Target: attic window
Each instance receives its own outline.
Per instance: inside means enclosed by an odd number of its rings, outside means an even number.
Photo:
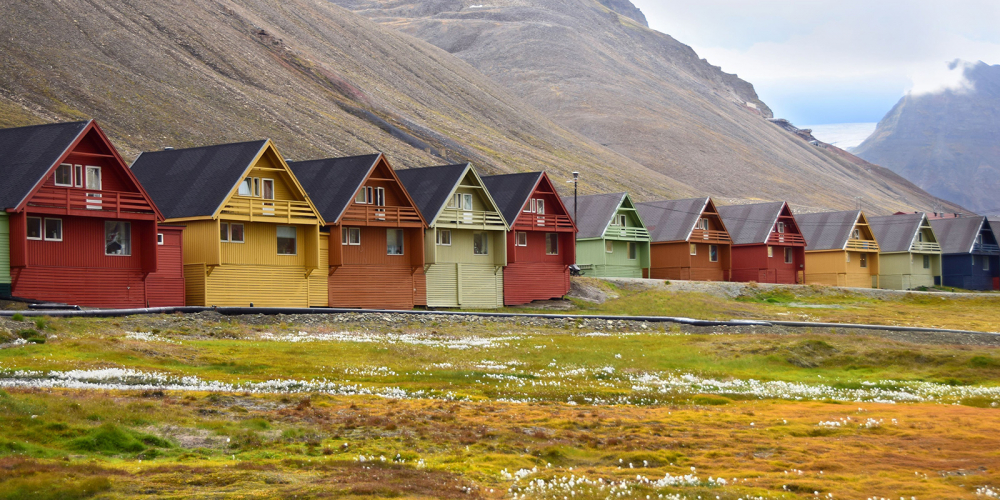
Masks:
[[[537,199],[536,202],[536,213],[539,214],[545,214],[545,200],[543,199]],[[471,205],[470,208],[468,209],[471,209]]]
[[[71,187],[73,186],[73,167],[69,164],[60,164],[56,169],[54,177],[54,182],[56,186]]]
[[[624,214],[616,214],[612,222],[612,225],[622,226],[622,227],[626,226],[627,216]]]
[[[861,239],[860,233],[860,229],[855,228],[852,231],[851,239]]]
[[[703,218],[699,220],[700,224],[700,229],[707,230],[709,230],[709,222],[708,218]]]
[[[238,194],[240,196],[252,196],[253,191],[252,186],[253,182],[251,177],[246,177],[239,187]]]
[[[533,198],[528,200],[528,202],[524,208],[524,212],[534,213],[536,210],[536,204],[535,206],[536,200]]]
[[[780,233],[784,233],[785,231],[785,223],[783,222],[777,222],[777,232]]]
[[[983,236],[982,234],[978,234],[976,237],[975,242],[976,245],[981,245],[983,242]]]
[[[75,179],[75,187],[83,187],[84,183],[83,165],[74,165]]]
[[[924,241],[923,234],[922,232],[918,232],[917,235],[917,240],[918,242],[922,242]]]
[[[258,177],[254,177],[253,180],[253,196],[256,197],[260,197],[261,195],[261,185],[260,178]]]

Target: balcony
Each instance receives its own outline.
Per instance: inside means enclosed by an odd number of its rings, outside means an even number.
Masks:
[[[650,238],[649,232],[645,228],[631,227],[625,227],[613,225],[608,228],[605,234],[605,238],[629,240],[641,240],[648,241]]]
[[[220,213],[221,218],[229,220],[274,222],[279,223],[297,223],[312,224],[317,222],[319,218],[308,203],[296,201],[276,200],[263,200],[259,198],[237,197],[230,198]]]
[[[454,209],[443,209],[435,222],[439,226],[474,229],[505,229],[504,223],[501,217],[497,212],[477,211],[469,211]]]
[[[879,248],[876,242],[871,240],[849,239],[845,249],[850,250],[868,251],[873,252],[878,252]]]
[[[1000,247],[996,244],[981,243],[977,243],[973,245],[972,253],[983,254],[988,254],[992,255],[996,254],[1000,254]]]
[[[352,204],[347,209],[341,219],[341,224],[372,226],[399,227],[421,227],[423,223],[415,208],[409,207],[401,207],[360,205]],[[330,224],[334,221],[326,221]]]
[[[102,190],[89,190],[77,188],[53,187],[43,187],[28,201],[28,206],[32,208],[32,212],[46,213],[58,215],[70,215],[140,219],[155,219],[155,211],[141,194]]]
[[[569,216],[563,215],[545,214],[521,213],[514,225],[514,229],[526,229],[556,231],[572,231],[573,225]]]
[[[806,243],[804,239],[800,234],[794,233],[787,233],[771,232],[769,237],[766,243],[773,245],[795,245],[804,246]]]
[[[911,252],[918,252],[937,253],[941,253],[941,248],[939,244],[935,242],[914,242],[911,247]]]
[[[698,229],[694,229],[688,241],[693,243],[696,242],[707,242],[714,243],[731,244],[731,236],[725,231]]]

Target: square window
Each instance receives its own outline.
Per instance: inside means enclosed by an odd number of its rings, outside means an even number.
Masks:
[[[348,230],[348,244],[352,246],[357,246],[361,244],[361,228],[357,227],[349,227]]]
[[[164,243],[164,237],[163,233],[158,233],[157,236],[157,244],[159,245],[163,245]]]
[[[54,182],[56,186],[73,187],[73,167],[69,164],[60,164],[56,169],[54,177]]]
[[[461,207],[461,200],[462,194],[456,193],[450,198],[448,203],[447,208],[457,209]]]
[[[719,259],[718,254],[718,246],[716,245],[710,245],[709,248],[709,254],[710,262],[718,262]]]
[[[289,226],[276,226],[277,240],[277,253],[280,255],[297,255],[297,232],[295,227]]]
[[[361,204],[365,204],[366,202],[366,188],[362,187],[358,192],[355,199],[355,203]]]
[[[473,236],[473,250],[474,255],[488,255],[489,251],[489,234],[485,232],[476,232]]]
[[[45,232],[44,239],[54,241],[62,241],[63,237],[62,224],[62,219],[53,219],[47,218],[44,220],[45,228]]]
[[[38,217],[27,217],[27,239],[32,240],[42,240],[42,219]]]
[[[229,242],[229,223],[220,223],[220,241],[225,242]]]
[[[691,256],[697,255],[697,245],[692,243],[692,244],[689,245],[689,252]]]
[[[923,268],[926,269],[930,269],[930,256],[928,255],[923,255]]]
[[[387,255],[404,255],[404,231],[401,229],[387,229]]]
[[[248,177],[243,180],[239,187],[238,194],[240,196],[251,196],[253,191],[252,190],[252,178]]]
[[[768,258],[773,258],[773,248],[772,246],[768,246],[767,249],[767,254]]]
[[[636,260],[637,258],[637,244],[634,242],[628,242],[628,259],[631,260]]]
[[[558,255],[559,251],[558,244],[558,233],[546,233],[546,255]]]
[[[516,246],[525,247],[527,246],[527,232],[516,232]]]
[[[451,230],[439,230],[437,233],[437,244],[444,246],[451,246],[452,239],[451,236]]]
[[[607,240],[605,245],[606,249],[606,253],[613,253],[614,247],[613,241]]]
[[[787,264],[792,264],[793,262],[793,249],[791,248],[786,248],[788,247],[784,248],[784,262]]]
[[[231,223],[230,226],[230,242],[239,243],[244,243],[244,224],[240,223]]]
[[[114,256],[131,256],[130,222],[118,221],[105,221],[105,255]]]

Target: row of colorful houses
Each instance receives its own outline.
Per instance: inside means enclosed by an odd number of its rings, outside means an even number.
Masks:
[[[129,167],[95,121],[0,129],[0,295],[98,307],[225,306],[409,308],[428,307],[493,308],[564,296],[570,288],[570,266],[577,263],[587,276],[797,283],[906,289],[939,284],[969,289],[996,289],[1000,254],[992,221],[979,217],[940,218],[917,213],[868,218],[861,210],[797,215],[783,202],[717,207],[710,197],[637,203],[624,192],[562,199],[544,171],[481,177],[469,163],[396,171],[383,154],[291,162],[268,140],[141,153]]]

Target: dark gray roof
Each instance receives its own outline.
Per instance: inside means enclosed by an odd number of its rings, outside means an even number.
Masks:
[[[814,213],[797,215],[796,219],[801,232],[807,243],[806,250],[838,250],[844,248],[857,221],[860,216],[860,210]]]
[[[748,244],[761,244],[766,243],[771,234],[785,202],[768,202],[752,204],[724,206],[716,207],[735,245]]]
[[[686,241],[694,228],[696,222],[701,216],[709,200],[709,197],[637,203],[636,208],[646,224],[647,229],[650,233],[652,242]]]
[[[626,192],[616,193],[577,196],[578,214],[573,218],[578,230],[577,238],[581,239],[602,237],[612,218],[625,198]],[[572,217],[574,199],[571,195],[561,198]]]
[[[468,163],[451,165],[397,170],[396,174],[408,192],[427,223],[432,224],[440,211],[447,202],[450,195],[461,180],[464,173],[470,166]]]
[[[985,217],[976,216],[972,217],[946,218],[942,219],[931,219],[931,225],[942,248],[942,254],[971,253],[976,237],[985,221]]]
[[[379,160],[382,154],[371,154],[369,155],[293,162],[288,164],[327,224],[336,224],[343,213],[353,200],[355,195]]]
[[[908,252],[924,218],[924,213],[909,213],[886,216],[868,217],[868,223],[878,243],[881,252]]]
[[[18,206],[63,155],[90,122],[89,121],[48,124],[4,129],[0,130],[0,186],[0,210]]]
[[[239,182],[243,174],[268,141],[260,140],[248,142],[218,145],[193,148],[142,153],[132,164],[131,169],[167,219],[189,217],[212,216]]]
[[[481,177],[484,183],[508,223],[513,224],[533,192],[535,187],[542,177],[542,172],[529,172]]]
[[[1000,217],[988,217],[988,222],[990,226],[991,230],[996,238],[1000,233]]]

